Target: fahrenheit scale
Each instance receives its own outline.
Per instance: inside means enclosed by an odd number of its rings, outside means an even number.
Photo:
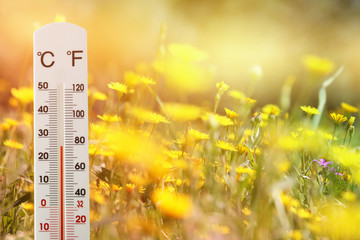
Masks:
[[[35,239],[39,240],[56,239],[90,239],[89,196],[88,142],[87,57],[87,40],[86,31],[81,27],[68,23],[53,23],[43,26],[34,32],[34,154],[35,168],[34,172],[35,192],[34,196],[35,214]]]

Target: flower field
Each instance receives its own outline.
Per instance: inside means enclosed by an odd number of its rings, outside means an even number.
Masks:
[[[304,70],[308,76],[307,87],[318,92],[318,104],[311,106],[306,105],[306,90],[295,99],[291,97],[296,76],[289,76],[284,82],[280,96],[275,103],[259,104],[250,91],[240,91],[222,80],[211,86],[207,84],[212,75],[211,68],[201,63],[208,57],[206,53],[188,44],[170,44],[160,41],[157,57],[153,61],[139,64],[136,69],[125,71],[117,82],[109,82],[101,92],[93,82],[97,80],[89,78],[89,120],[90,142],[89,146],[91,223],[91,239],[275,239],[360,239],[360,233],[360,168],[359,135],[356,129],[358,122],[358,108],[349,103],[339,102],[336,109],[327,108],[327,88],[346,71],[329,60],[312,55],[305,56],[303,60]],[[11,111],[2,113],[0,133],[0,238],[11,239],[31,239],[33,235],[34,212],[33,197],[33,154],[32,89],[25,86],[9,89],[11,96],[8,100]],[[208,93],[210,101],[202,103],[194,103],[186,98],[187,93]],[[254,66],[249,77],[254,86],[263,75],[261,66]],[[172,92],[177,100],[163,101],[160,92]]]

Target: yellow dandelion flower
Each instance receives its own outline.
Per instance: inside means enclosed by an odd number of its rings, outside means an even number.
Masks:
[[[95,123],[90,123],[90,128],[95,135],[99,135],[104,134],[108,131],[108,128],[102,125],[94,124]],[[113,117],[106,116],[102,116],[98,115],[101,120],[106,119],[107,121],[108,117],[110,119]]]
[[[347,120],[347,116],[346,118],[345,116],[341,114],[331,113],[330,116],[331,118],[334,122],[335,126],[339,126],[339,125]]]
[[[223,150],[233,151],[237,151],[237,148],[236,150],[235,146],[230,143],[224,141],[218,140],[215,145]]]
[[[34,204],[32,203],[27,202],[25,203],[21,203],[21,207],[26,210],[33,211],[34,209]]]
[[[303,62],[305,66],[309,71],[310,72],[316,75],[318,75],[322,76],[327,74],[333,71],[334,67],[334,63],[329,60],[330,59],[325,58],[321,58],[317,56],[313,55],[308,55],[304,57]]]
[[[88,152],[89,150],[89,155],[93,155],[97,154],[100,150],[98,149],[96,145],[93,144],[89,144],[89,148]]]
[[[344,102],[343,103],[342,101],[341,106],[346,112],[353,113],[358,112],[358,108],[349,104],[348,104]]]
[[[146,85],[155,85],[156,83],[154,80],[148,77],[142,76],[134,72],[130,71],[125,71],[124,74],[124,79],[125,83],[129,85],[130,86],[135,86],[141,83],[145,84]]]
[[[181,194],[177,194],[177,193],[168,189],[156,189],[151,195],[151,199],[155,205],[163,215],[173,218],[178,219],[184,219],[190,216],[193,210],[193,205],[191,200],[189,196]]]
[[[301,208],[299,208],[296,212],[297,216],[301,218],[307,219],[312,217],[312,216],[311,212],[305,209]]]
[[[108,87],[119,92],[120,93],[125,94],[132,93],[135,91],[133,90],[129,90],[127,85],[126,85],[122,83],[116,82],[112,82],[106,85],[108,86]]]
[[[196,141],[202,140],[206,140],[209,139],[209,135],[196,130],[192,128],[190,128],[188,132],[189,134],[190,135],[195,138]]]
[[[186,152],[173,150],[165,150],[165,154],[170,158],[174,159],[178,159],[182,157],[182,156],[186,156],[187,154]]]
[[[135,184],[131,183],[129,183],[125,185],[125,188],[128,193],[132,193],[133,192],[135,188]]]
[[[19,101],[14,97],[10,97],[8,102],[11,107],[18,107],[19,103]]]
[[[356,200],[357,196],[355,193],[349,191],[345,191],[347,192],[344,192],[341,194],[344,199],[350,202],[354,202]]]
[[[216,114],[211,113],[207,113],[202,116],[202,120],[205,121],[209,122],[211,125],[216,126],[218,125],[223,126],[230,126],[234,125],[234,122],[229,118],[225,116],[223,116]]]
[[[230,86],[222,81],[223,82],[216,83],[216,86],[218,90],[218,94],[219,92],[221,96],[225,91],[226,91],[228,90]]]
[[[6,146],[14,149],[23,149],[24,147],[24,145],[14,140],[6,140],[2,143]]]
[[[177,103],[171,102],[167,102],[169,103],[164,103],[164,111],[168,117],[169,117],[174,121],[180,122],[184,122],[196,120],[200,118],[204,111],[201,107],[194,105]]]
[[[256,103],[256,101],[257,100],[246,97],[246,101],[248,105],[252,105]]]
[[[227,116],[232,119],[234,119],[238,117],[238,114],[234,111],[231,110],[227,108],[224,108]]]
[[[308,117],[310,117],[310,116],[315,114],[319,114],[319,110],[316,108],[309,106],[302,105],[304,106],[300,106],[301,110],[303,110],[306,114],[307,112]]]
[[[280,112],[280,108],[276,105],[272,104],[268,104],[266,105],[262,108],[262,112],[268,116],[269,115],[273,115],[278,116]]]
[[[290,231],[289,234],[290,239],[295,240],[302,240],[303,238],[303,237],[300,231],[298,230],[293,230],[295,231]]]
[[[230,90],[228,93],[229,96],[234,98],[237,99],[242,100],[246,98],[244,93],[240,91],[236,90]]]
[[[348,126],[352,126],[355,120],[355,117],[351,116],[353,117],[349,117],[351,118],[348,120]]]
[[[247,216],[251,215],[251,211],[248,207],[244,207],[242,210],[242,213]]]
[[[250,168],[246,167],[245,167],[240,166],[235,169],[235,170],[238,175],[247,174],[251,177],[255,177],[256,173],[256,171]]]
[[[227,226],[226,225],[212,224],[212,228],[214,232],[224,235],[226,235],[230,233],[230,228]]]
[[[247,146],[244,146],[244,145],[240,143],[238,146],[238,151],[241,155],[248,152],[248,150],[249,150]]]
[[[24,104],[27,104],[32,102],[33,100],[33,90],[32,88],[24,87],[20,87],[19,89],[13,88],[11,88],[11,93],[13,96],[15,98],[20,102]]]
[[[136,118],[138,120],[142,122],[146,122],[155,124],[162,123],[171,123],[162,115],[148,110],[141,108],[135,107],[130,110],[130,114]]]
[[[1,123],[1,129],[5,131],[19,124],[19,122],[17,120],[9,118],[5,118],[3,123]]]
[[[103,194],[99,191],[93,190],[95,191],[90,191],[91,199],[92,200],[101,205],[105,204],[106,202],[106,198],[105,200],[104,194]],[[108,187],[107,185],[106,188]]]
[[[102,115],[97,115],[98,118],[106,122],[117,122],[121,121],[121,118],[119,116],[115,115],[104,114]]]
[[[92,95],[95,100],[104,101],[108,99],[108,96],[105,94],[98,91],[97,91],[92,94],[94,95]]]

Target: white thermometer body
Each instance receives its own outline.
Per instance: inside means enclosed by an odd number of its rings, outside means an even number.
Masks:
[[[34,227],[35,231],[35,239],[41,240],[56,239],[90,239],[89,194],[88,133],[87,62],[87,38],[86,31],[81,27],[68,23],[53,23],[37,29],[34,34],[34,163],[34,179],[35,191],[34,195],[35,215]]]

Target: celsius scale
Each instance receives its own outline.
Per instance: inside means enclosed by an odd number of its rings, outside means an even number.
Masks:
[[[83,28],[69,23],[53,23],[43,26],[34,32],[34,51],[33,55],[34,69],[34,160],[35,164],[34,177],[35,191],[34,196],[35,218],[34,225],[35,239],[39,240],[58,239],[64,240],[79,239],[90,239],[89,196],[88,134],[88,101],[87,78],[87,34]]]

